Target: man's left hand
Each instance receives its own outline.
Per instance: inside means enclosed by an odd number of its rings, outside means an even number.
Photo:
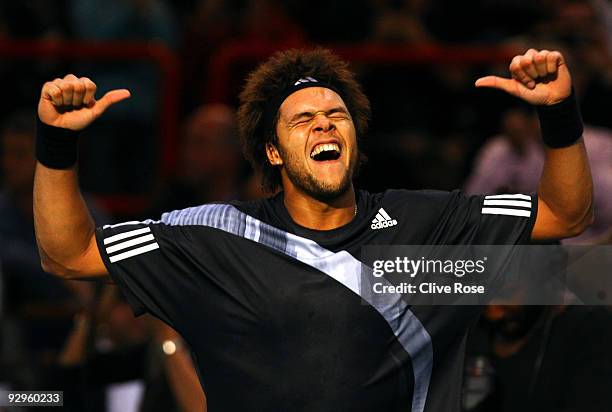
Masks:
[[[480,78],[475,82],[475,87],[488,87],[500,89],[533,105],[552,105],[560,102],[571,94],[571,77],[564,58],[560,52],[554,51],[529,49],[525,54],[515,56],[510,63],[509,68],[512,79],[495,76],[488,76]]]

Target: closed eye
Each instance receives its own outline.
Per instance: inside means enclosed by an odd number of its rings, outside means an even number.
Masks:
[[[329,113],[328,118],[332,119],[336,119],[341,120],[348,119],[349,117],[347,113],[339,112],[337,113],[330,114]]]
[[[314,118],[314,116],[304,116],[293,122],[292,125],[306,124],[307,123],[311,122]]]
[[[289,123],[288,124],[289,127],[293,127],[297,125],[304,124],[309,122],[314,119],[315,114],[306,112],[305,113],[301,113],[293,117]]]
[[[337,119],[347,119],[350,117],[348,112],[343,108],[338,107],[330,110],[327,113],[328,118]]]
[[[330,119],[338,121],[342,120],[346,120],[350,119],[350,115],[347,110],[342,107],[336,107],[327,111],[307,112],[302,112],[295,115],[290,120],[286,125],[291,128],[306,125],[310,123],[317,115],[322,113]]]

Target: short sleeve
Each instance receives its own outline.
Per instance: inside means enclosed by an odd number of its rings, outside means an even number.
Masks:
[[[97,229],[96,237],[101,256],[111,277],[121,290],[136,316],[149,312],[171,325],[182,294],[183,285],[191,272],[187,262],[185,250],[188,242],[181,228],[174,227],[153,221],[129,222],[114,225],[107,225]]]
[[[537,215],[537,194],[515,194],[481,195],[467,196],[457,191],[451,193],[451,198],[441,217],[437,233],[442,237],[440,243],[451,244],[513,245],[529,243],[532,231]]]

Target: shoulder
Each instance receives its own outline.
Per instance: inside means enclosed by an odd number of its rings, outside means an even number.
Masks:
[[[194,256],[201,252],[201,247],[204,243],[208,246],[219,246],[223,243],[221,233],[245,237],[256,229],[254,223],[249,220],[249,214],[245,213],[248,209],[255,210],[259,207],[257,202],[227,202],[206,204],[168,212],[162,214],[159,220],[130,221],[112,225],[104,225],[96,230],[96,237],[101,251],[105,252],[110,263],[129,258],[146,253],[149,258],[148,252],[157,251],[166,256],[183,256],[187,253]]]
[[[265,212],[269,199],[260,199],[251,201],[231,201],[205,204],[167,212],[162,214],[159,223],[174,226],[188,226],[192,225],[215,226],[210,223],[221,220],[231,223],[240,220],[245,220],[248,216],[258,218]]]
[[[432,190],[418,190],[396,189],[390,189],[382,192],[369,195],[377,202],[382,202],[388,205],[392,205],[407,208],[415,208],[443,206],[447,205],[453,199],[462,196],[459,190],[450,191]]]

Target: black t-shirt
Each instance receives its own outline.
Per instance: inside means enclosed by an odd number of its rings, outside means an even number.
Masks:
[[[517,244],[528,240],[535,220],[537,205],[536,195],[477,196],[467,197],[458,192],[390,190],[379,194],[357,191],[357,216],[343,227],[327,231],[311,230],[295,225],[284,206],[283,193],[264,200],[205,205],[163,214],[160,221],[131,222],[100,228],[97,232],[98,245],[109,273],[122,290],[136,314],[149,312],[179,331],[190,346],[206,395],[210,411],[383,411],[442,412],[459,410],[463,360],[467,330],[477,318],[479,307],[401,306],[384,311],[375,305],[364,304],[360,291],[361,247],[367,245]]]

